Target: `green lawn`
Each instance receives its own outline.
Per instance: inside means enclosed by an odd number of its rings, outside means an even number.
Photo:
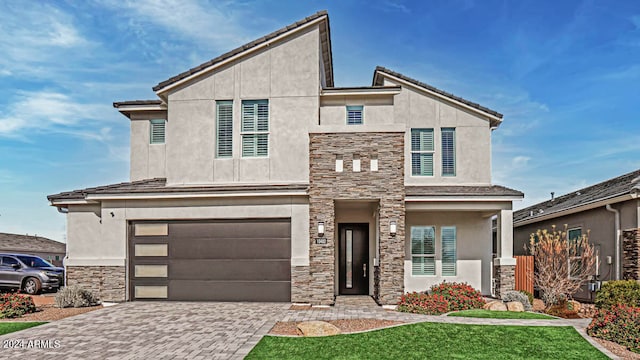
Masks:
[[[468,310],[460,311],[448,314],[448,316],[459,317],[485,318],[502,319],[538,319],[553,320],[558,319],[544,314],[527,312],[496,311],[485,310],[481,309],[474,309],[472,310]]]
[[[571,327],[542,327],[471,325],[436,323],[419,323],[363,333],[311,338],[300,338],[265,336],[251,352],[246,359],[426,359],[577,359],[607,359],[607,357],[589,344]]]
[[[0,335],[2,335],[29,328],[44,324],[47,322],[0,322]]]

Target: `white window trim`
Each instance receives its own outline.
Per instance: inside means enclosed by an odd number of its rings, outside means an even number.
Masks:
[[[433,225],[412,225],[409,228],[410,243],[412,241],[411,236],[411,228],[416,227],[428,228],[429,227],[433,228],[434,232],[434,251],[433,255],[414,254],[411,248],[411,264],[413,268],[413,257],[434,258],[434,275],[424,274],[413,274],[413,269],[411,272],[411,277],[418,277],[431,278],[438,277],[437,255],[438,251],[437,246],[438,241],[437,230],[437,226]]]
[[[455,225],[441,225],[440,228],[440,246],[441,266],[440,268],[442,277],[458,277],[458,268],[457,264],[458,258],[458,227]],[[454,264],[455,270],[455,275],[445,275],[443,270],[444,260],[444,245],[442,233],[445,228],[453,228],[455,233],[455,260]]]
[[[253,159],[254,158],[268,158],[270,155],[270,130],[264,131],[242,131],[243,119],[244,112],[243,111],[243,105],[245,101],[249,102],[254,101],[267,101],[268,117],[267,122],[269,130],[271,127],[271,101],[268,99],[244,99],[240,101],[240,133],[239,131],[240,139],[240,154],[241,158]],[[261,135],[266,133],[267,137],[267,151],[266,155],[262,156],[254,155],[256,156],[245,156],[242,149],[243,145],[244,136],[249,135]]]
[[[345,111],[346,119],[345,117],[346,125],[351,126],[365,125],[365,118],[364,105],[362,104],[347,104],[345,107]],[[361,123],[357,124],[349,124],[349,107],[360,107],[361,117]]]
[[[410,157],[409,161],[410,169],[410,176],[417,178],[432,178],[436,176],[436,163],[437,163],[435,154],[437,146],[436,137],[436,133],[435,128],[410,128],[409,133],[409,137]],[[412,148],[411,139],[412,134],[410,133],[414,130],[431,130],[433,135],[433,150],[415,150],[415,152]],[[432,175],[414,175],[412,170],[413,168],[413,154],[432,154]]]

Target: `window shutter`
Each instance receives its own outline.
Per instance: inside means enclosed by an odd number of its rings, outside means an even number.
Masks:
[[[228,157],[232,157],[233,147],[232,139],[233,135],[233,105],[232,101],[217,101],[216,104],[217,109],[216,143],[216,156],[220,158]]]
[[[269,125],[268,121],[269,117],[268,108],[268,102],[256,102],[257,123],[256,125],[257,131],[269,131]]]
[[[242,126],[241,132],[249,132],[256,131],[256,112],[255,105],[251,102],[243,102],[242,107]]]
[[[161,144],[165,143],[165,127],[166,121],[163,119],[155,119],[150,121],[150,144]]]
[[[434,136],[433,129],[411,129],[411,137],[412,151],[434,151]]]
[[[455,128],[442,128],[442,176],[455,176],[456,169],[455,162]]]
[[[242,117],[241,122],[242,142],[242,157],[264,157],[268,156],[269,126],[269,105],[268,100],[252,100],[242,102]]]
[[[363,106],[348,106],[346,107],[347,115],[347,125],[358,125],[363,124]]]
[[[456,276],[456,264],[457,260],[456,243],[456,227],[442,227],[441,230],[442,252],[442,276]]]

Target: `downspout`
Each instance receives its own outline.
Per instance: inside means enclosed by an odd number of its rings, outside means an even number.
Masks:
[[[64,277],[63,282],[64,280],[64,284],[63,284],[66,288],[67,282],[67,277],[68,275],[66,263],[68,258],[68,254],[65,253],[65,257],[63,259]],[[68,214],[69,210],[68,208],[58,206],[57,209],[58,212],[62,214]]]
[[[606,210],[610,212],[614,213],[615,217],[615,276],[615,280],[620,280],[620,214],[619,210],[612,208],[610,204],[606,204]]]

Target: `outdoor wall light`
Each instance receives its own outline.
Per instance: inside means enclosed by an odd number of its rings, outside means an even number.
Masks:
[[[325,231],[324,222],[318,222],[318,234],[319,236],[323,236]]]
[[[395,221],[391,221],[390,224],[390,232],[391,236],[395,236],[397,231],[397,225]]]

